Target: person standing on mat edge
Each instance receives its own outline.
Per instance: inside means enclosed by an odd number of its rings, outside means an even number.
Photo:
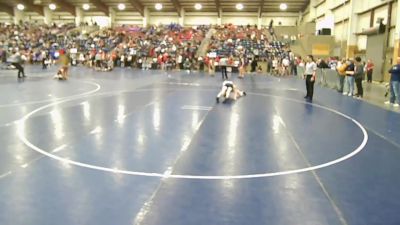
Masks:
[[[338,64],[337,68],[338,78],[338,91],[339,93],[343,93],[345,80],[346,75],[346,71],[347,67],[346,60],[344,59],[341,60],[343,61],[339,61]]]
[[[223,80],[227,80],[228,79],[227,72],[227,59],[226,57],[222,57],[219,62],[219,65],[221,70],[222,78]]]
[[[384,103],[387,104],[391,104],[395,107],[399,107],[400,101],[400,57],[398,57],[397,60],[397,64],[392,67],[389,71],[390,75],[391,73],[390,86],[390,101]]]
[[[355,66],[353,60],[354,59],[349,59],[349,60],[346,64],[348,65],[346,69],[346,79],[345,81],[347,91],[348,89],[348,94],[347,92],[343,92],[343,95],[353,96],[354,94],[354,86],[355,80],[353,74],[354,76]]]
[[[366,66],[367,81],[368,83],[372,83],[372,77],[374,66],[374,65],[370,59],[368,59]]]
[[[316,74],[317,66],[312,55],[308,55],[307,57],[307,61],[305,69],[305,72],[302,78],[306,80],[306,87],[307,93],[305,97],[304,98],[310,101],[314,100],[313,99],[314,86],[316,78]]]
[[[361,61],[361,59],[360,57],[356,57],[355,60],[354,73],[354,77],[357,88],[357,92],[355,96],[355,97],[359,99],[363,98],[363,89],[362,82],[364,75],[364,67]]]
[[[26,77],[24,72],[24,68],[21,65],[22,60],[20,55],[18,51],[14,51],[12,56],[10,57],[10,61],[13,66],[18,70],[18,78],[21,78]]]

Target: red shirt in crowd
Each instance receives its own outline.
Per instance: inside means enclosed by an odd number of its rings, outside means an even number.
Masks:
[[[367,70],[368,71],[369,71],[373,69],[374,68],[374,64],[371,62],[369,63],[367,63],[367,68],[366,66]]]

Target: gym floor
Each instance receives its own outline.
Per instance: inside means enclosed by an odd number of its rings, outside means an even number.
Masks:
[[[27,79],[17,81],[16,71],[1,71],[0,82],[0,224],[6,225],[198,225],[213,224],[246,225],[270,224],[277,225],[400,225],[400,117],[398,113],[347,97],[343,97],[333,90],[316,87],[313,104],[303,100],[305,86],[303,81],[293,78],[280,79],[270,76],[250,75],[242,80],[231,78],[248,95],[237,100],[217,104],[215,98],[220,89],[222,81],[220,73],[213,77],[200,73],[149,71],[117,69],[111,72],[98,72],[82,67],[71,68],[69,81],[53,80],[55,68],[43,72],[40,67],[27,67]]]

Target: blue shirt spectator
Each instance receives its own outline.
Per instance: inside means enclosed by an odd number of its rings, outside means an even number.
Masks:
[[[389,71],[390,74],[391,72],[391,81],[400,81],[400,63],[397,63],[399,64],[393,66]]]

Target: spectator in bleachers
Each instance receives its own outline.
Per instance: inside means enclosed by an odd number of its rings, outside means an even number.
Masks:
[[[329,60],[328,67],[332,70],[336,70],[338,66],[338,57],[331,57]]]
[[[272,74],[274,75],[278,75],[279,73],[279,64],[278,59],[274,57],[272,61]]]
[[[290,58],[290,49],[283,43],[276,41],[271,41],[273,38],[268,29],[258,29],[257,26],[236,26],[231,24],[227,24],[216,29],[217,31],[211,38],[211,42],[208,51],[216,53],[218,55],[216,56],[231,55],[235,58],[235,61],[239,61],[239,57],[242,55],[263,58],[276,58],[280,60],[286,57]],[[257,70],[257,66],[253,71],[254,72]],[[269,71],[271,70],[271,66],[269,66]]]
[[[199,70],[199,71],[203,72],[204,70],[204,66],[205,64],[202,56],[199,56],[197,62],[198,60]]]
[[[326,69],[330,68],[329,66],[324,59],[320,58],[317,60],[317,67],[321,69]]]
[[[288,58],[286,56],[282,61],[282,75],[284,76],[288,76],[290,72],[289,70],[290,62]]]
[[[72,48],[77,48],[78,52],[75,58],[79,62],[83,61],[78,54],[84,54],[86,60],[90,59],[94,61],[87,64],[94,65],[96,69],[101,69],[108,61],[108,57],[112,54],[114,65],[130,67],[135,65],[137,57],[147,57],[156,58],[161,55],[162,59],[157,67],[158,68],[162,67],[166,60],[165,55],[178,55],[182,57],[180,61],[182,70],[183,57],[188,57],[193,58],[198,48],[208,29],[208,26],[199,26],[196,28],[184,28],[176,24],[172,24],[167,26],[144,28],[124,26],[111,29],[111,28],[88,34],[82,34],[78,32],[67,32],[75,27],[73,25],[53,26],[25,24],[4,26],[6,25],[0,24],[0,46],[9,46],[13,48],[20,47],[21,51],[21,57],[26,57],[29,63],[43,62],[43,58],[41,54],[43,50],[49,51],[52,55],[62,48],[68,50]]]
[[[273,61],[272,57],[268,57],[267,62],[267,73],[270,74],[272,72],[273,68],[272,67]]]
[[[256,57],[254,57],[251,62],[251,71],[249,72],[253,73],[256,72],[257,67],[258,63],[258,61]]]
[[[190,59],[188,58],[186,58],[184,64],[184,68],[189,74],[191,71],[192,67],[192,63]]]
[[[178,69],[182,70],[183,68],[183,58],[181,54],[179,53],[178,52],[177,60],[176,60],[178,65]]]

